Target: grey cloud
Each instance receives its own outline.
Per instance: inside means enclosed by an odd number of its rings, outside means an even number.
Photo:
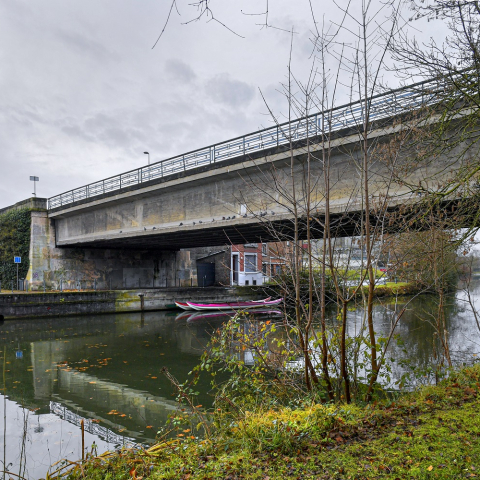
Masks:
[[[170,79],[178,82],[185,83],[190,83],[196,79],[196,75],[192,68],[188,65],[180,60],[174,59],[168,59],[165,63],[165,72]]]
[[[79,126],[80,125],[66,125],[61,128],[62,131],[68,136],[80,138],[86,141],[94,141],[95,137],[91,135]]]
[[[72,47],[83,55],[85,55],[90,59],[99,62],[104,62],[111,59],[116,59],[118,55],[115,55],[104,47],[101,43],[95,41],[85,35],[81,35],[72,31],[68,31],[63,29],[58,29],[57,35],[61,41],[67,44],[67,46]]]
[[[253,100],[255,93],[255,88],[247,83],[233,79],[227,74],[220,74],[208,81],[205,87],[208,96],[218,103],[233,107],[244,106],[248,105]]]

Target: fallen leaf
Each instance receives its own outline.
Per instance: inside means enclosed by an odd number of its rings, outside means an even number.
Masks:
[[[433,466],[431,464],[427,469],[428,471],[432,471],[433,470]]]

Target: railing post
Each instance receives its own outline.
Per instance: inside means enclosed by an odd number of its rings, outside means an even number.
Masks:
[[[160,165],[161,165],[161,177],[165,176],[163,174],[163,160]]]
[[[278,124],[276,128],[277,138],[277,146],[279,146],[279,129]]]
[[[243,138],[243,154],[245,157],[246,152],[245,151],[245,135]]]
[[[103,185],[103,194],[105,194],[105,180],[102,181]]]
[[[184,171],[186,171],[185,156],[186,155],[182,155],[183,165]]]
[[[122,175],[119,175],[119,189],[123,188],[122,187]]]
[[[138,184],[143,183],[143,170],[144,169],[140,168],[138,170]]]
[[[216,153],[215,144],[213,147],[213,163],[215,163],[216,157]],[[211,159],[210,163],[212,163],[212,156],[211,154]]]

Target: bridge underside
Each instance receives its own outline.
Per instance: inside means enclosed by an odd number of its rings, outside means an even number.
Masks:
[[[292,241],[295,237],[295,222],[292,216],[266,217],[243,219],[205,224],[187,225],[167,231],[155,230],[144,231],[124,237],[86,240],[69,241],[68,247],[135,249],[177,250],[199,247],[285,241]],[[371,213],[370,222],[377,234],[397,233],[404,231],[423,231],[436,225],[441,228],[464,228],[477,225],[478,221],[477,216],[480,199],[472,198],[463,201],[453,200],[441,202],[432,207],[421,203],[409,206],[393,206],[380,213]],[[330,215],[330,237],[349,237],[363,235],[364,215],[363,210],[346,213],[335,213]],[[325,215],[314,214],[310,218],[310,238],[315,239],[323,238],[325,230]],[[298,239],[307,239],[307,225],[306,216],[298,220]]]

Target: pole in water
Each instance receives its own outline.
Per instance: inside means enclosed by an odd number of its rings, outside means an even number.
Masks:
[[[85,434],[84,425],[84,421],[82,418],[81,423],[81,427],[82,445],[82,461],[86,460],[85,459]]]

